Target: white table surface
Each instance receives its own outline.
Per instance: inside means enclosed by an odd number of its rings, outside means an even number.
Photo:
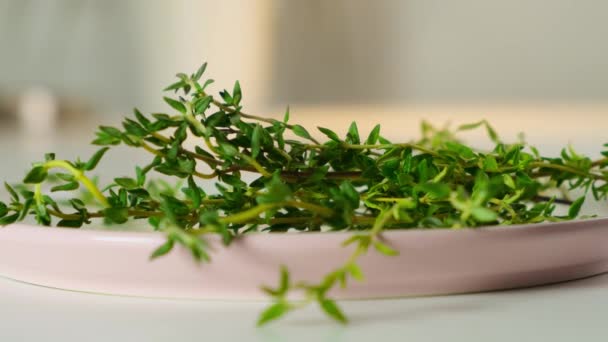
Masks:
[[[256,328],[254,322],[266,303],[133,298],[73,292],[37,286],[0,278],[0,341],[206,341],[443,341],[608,341],[608,274],[595,277],[554,285],[518,290],[453,296],[344,302],[343,307],[351,319],[350,325],[342,326],[326,320],[316,307],[302,310],[275,324],[262,328]],[[550,108],[544,111],[533,108],[516,111],[511,116],[509,110],[461,109],[449,112],[442,109],[412,111],[387,111],[383,117],[369,116],[365,110],[358,110],[349,115],[328,115],[315,110],[301,111],[298,117],[292,107],[292,120],[308,126],[321,125],[343,131],[351,120],[358,120],[362,131],[370,130],[374,121],[383,122],[386,136],[395,140],[408,140],[417,129],[421,117],[440,123],[450,120],[456,125],[486,117],[484,113],[500,113],[491,120],[508,140],[513,141],[517,132],[526,131],[530,142],[541,145],[541,151],[553,154],[570,141],[582,152],[597,156],[603,143],[608,141],[605,130],[608,124],[608,106],[594,108]],[[87,157],[96,149],[89,146],[93,124],[83,129],[45,138],[28,136],[8,127],[0,127],[0,180],[18,181],[29,167],[31,161],[42,160],[44,152],[58,151],[60,158]],[[132,175],[134,164],[144,164],[149,158],[131,150],[120,149],[101,163],[114,176]],[[473,140],[484,139],[482,134],[473,133]],[[6,199],[6,194],[0,188],[0,198]]]
[[[435,297],[343,302],[343,307],[352,321],[347,327],[326,320],[316,307],[307,308],[269,326],[257,329],[254,324],[257,315],[265,304],[256,302],[150,299],[80,293],[37,286],[0,278],[0,341],[262,341],[514,341],[606,341],[608,337],[608,274],[581,280],[534,288],[476,294]]]

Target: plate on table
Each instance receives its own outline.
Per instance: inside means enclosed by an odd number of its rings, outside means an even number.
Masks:
[[[149,297],[226,299],[245,300],[267,298],[259,286],[277,284],[280,265],[288,266],[294,281],[318,282],[328,272],[341,265],[350,255],[352,248],[340,244],[352,234],[343,232],[305,233],[255,233],[237,239],[228,247],[224,247],[216,236],[209,236],[211,262],[196,263],[188,251],[177,246],[167,255],[154,260],[149,259],[150,253],[166,240],[161,232],[135,232],[41,227],[21,224],[0,228],[0,275],[20,281],[56,288],[99,293]],[[446,229],[394,230],[383,232],[386,243],[401,253],[397,256],[384,256],[371,249],[358,263],[366,276],[364,282],[350,281],[346,289],[334,289],[331,295],[340,299],[358,299],[477,292],[540,285],[587,277],[608,271],[608,217],[564,222],[451,230]]]

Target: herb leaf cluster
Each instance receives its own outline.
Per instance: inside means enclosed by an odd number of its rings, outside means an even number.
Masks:
[[[494,129],[485,121],[460,126],[454,130],[436,128],[423,121],[421,139],[395,143],[382,136],[380,124],[368,132],[361,132],[353,121],[344,137],[325,127],[316,127],[325,140],[320,142],[303,126],[291,123],[288,108],[282,121],[248,114],[242,108],[243,93],[238,80],[231,91],[223,89],[216,98],[206,92],[212,81],[202,79],[206,63],[192,74],[177,74],[177,81],[165,89],[175,95],[163,98],[170,108],[169,112],[144,115],[138,109],[118,127],[100,126],[92,143],[102,147],[86,161],[57,160],[54,154],[47,154],[43,161],[34,164],[19,186],[4,185],[11,196],[8,202],[0,202],[0,225],[8,225],[33,215],[39,224],[76,228],[100,219],[109,224],[124,224],[131,220],[147,220],[153,228],[166,234],[168,240],[151,253],[152,259],[167,254],[177,245],[187,248],[197,261],[211,261],[205,234],[218,234],[226,246],[235,238],[254,232],[282,232],[349,231],[352,235],[343,244],[356,246],[348,261],[316,283],[292,281],[287,268],[281,268],[279,286],[262,288],[274,301],[260,316],[258,323],[265,324],[307,304],[316,303],[330,317],[342,323],[348,322],[346,316],[327,293],[334,288],[347,286],[348,280],[363,281],[364,275],[357,261],[371,250],[389,256],[399,254],[381,239],[382,231],[396,229],[455,229],[575,219],[578,215],[585,197],[569,199],[568,192],[577,188],[592,194],[596,200],[605,200],[608,195],[608,151],[601,152],[605,158],[594,161],[566,147],[558,158],[542,157],[537,149],[522,142],[510,144],[502,142]],[[96,169],[103,156],[113,146],[124,144],[151,155],[148,165],[135,166],[133,175],[115,178],[103,188],[87,174]],[[464,144],[456,137],[459,131],[484,128],[495,147],[490,151],[480,151]],[[152,172],[175,178],[179,188],[148,178]],[[51,195],[59,191],[72,193],[74,197],[66,201],[55,200]],[[218,193],[208,194],[198,184],[214,181]],[[298,290],[305,294],[303,301],[291,302],[287,294]],[[557,204],[570,206],[567,215],[553,214]],[[244,172],[259,175],[250,183],[243,179]]]

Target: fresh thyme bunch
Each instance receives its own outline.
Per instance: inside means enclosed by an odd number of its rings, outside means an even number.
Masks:
[[[349,279],[364,280],[357,260],[371,249],[389,256],[399,253],[381,241],[382,230],[426,228],[446,229],[568,220],[577,217],[585,197],[570,201],[567,190],[580,189],[592,193],[596,200],[605,200],[608,193],[608,158],[593,161],[569,148],[556,158],[542,157],[535,148],[522,143],[508,144],[501,142],[493,128],[485,121],[458,127],[455,131],[437,129],[423,122],[421,140],[395,144],[382,136],[379,124],[363,137],[353,121],[345,138],[322,126],[317,129],[328,138],[320,143],[301,125],[289,123],[289,109],[282,121],[246,114],[242,109],[242,91],[237,80],[231,93],[225,90],[214,98],[205,91],[213,80],[201,81],[206,63],[192,75],[177,74],[178,81],[164,90],[178,93],[176,98],[164,97],[171,110],[168,114],[143,115],[136,109],[132,118],[125,118],[121,128],[100,126],[93,144],[104,146],[87,161],[56,160],[54,154],[47,154],[44,161],[34,164],[18,190],[4,183],[12,198],[8,204],[0,202],[0,225],[12,224],[31,214],[41,224],[76,228],[100,218],[110,224],[123,224],[132,219],[146,219],[153,228],[166,233],[167,241],[152,253],[153,258],[166,254],[177,244],[187,248],[198,261],[210,261],[204,234],[219,234],[227,246],[235,238],[252,232],[321,231],[347,231],[352,233],[343,245],[355,244],[354,253],[346,263],[314,284],[291,281],[287,268],[281,268],[279,287],[263,289],[275,300],[260,316],[258,323],[264,324],[309,303],[317,302],[328,316],[345,323],[347,318],[327,293],[336,286],[346,286]],[[135,167],[134,177],[118,177],[102,189],[88,176],[111,146],[124,144],[150,154],[150,164]],[[486,153],[460,143],[455,132],[484,127],[496,147]],[[184,181],[181,192],[151,190],[155,183],[147,178],[152,171]],[[87,203],[77,196],[63,202],[53,199],[43,188],[43,183],[51,183],[50,193],[61,191],[73,192],[83,187],[96,203]],[[215,181],[217,194],[207,194],[198,184]],[[287,300],[289,291],[303,291],[305,300],[298,302]],[[569,205],[568,215],[560,216],[553,214],[556,204]],[[241,176],[245,172],[258,174],[258,178],[248,184]],[[186,138],[195,144],[193,148],[186,147]]]

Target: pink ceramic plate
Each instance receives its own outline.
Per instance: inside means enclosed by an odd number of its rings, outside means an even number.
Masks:
[[[265,298],[259,285],[275,285],[278,280],[278,271],[281,264],[288,265],[295,280],[315,281],[347,259],[352,249],[339,247],[350,234],[340,233],[277,234],[253,234],[238,240],[225,249],[217,239],[211,237],[212,263],[196,265],[187,251],[178,248],[160,259],[149,261],[149,254],[165,240],[161,233],[125,232],[47,228],[23,225],[15,225],[0,229],[0,275],[26,282],[64,289],[123,295],[183,298],[250,299]],[[608,218],[567,222],[477,229],[388,231],[384,235],[388,244],[400,251],[400,256],[386,257],[372,251],[361,259],[360,264],[367,278],[364,282],[351,282],[346,290],[337,290],[332,294],[339,298],[365,298],[474,292],[544,284],[590,276],[608,271]]]

